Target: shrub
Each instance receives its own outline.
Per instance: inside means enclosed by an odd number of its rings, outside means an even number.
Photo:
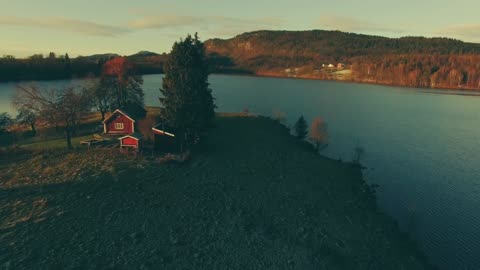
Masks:
[[[310,130],[310,138],[309,138],[311,142],[314,146],[315,150],[318,151],[325,148],[328,144],[328,140],[327,125],[324,120],[320,117],[316,117],[312,122]]]
[[[186,151],[186,152],[179,154],[174,154],[170,153],[166,154],[158,159],[158,162],[162,164],[165,163],[174,163],[172,162],[179,163],[183,163],[187,161],[191,158],[191,155],[190,151]]]
[[[286,114],[284,112],[276,110],[274,110],[272,114],[272,119],[273,119],[283,125],[286,125]]]
[[[352,163],[356,164],[360,164],[361,159],[362,159],[365,154],[365,149],[359,145],[357,144],[355,148],[354,147],[354,152],[352,160]]]

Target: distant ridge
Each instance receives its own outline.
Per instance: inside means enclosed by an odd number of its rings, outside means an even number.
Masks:
[[[88,56],[81,56],[77,57],[77,58],[89,61],[97,62],[100,61],[105,61],[112,58],[120,56],[120,55],[113,53],[106,53],[102,54],[96,54]]]
[[[255,42],[256,47],[261,45],[276,43],[275,51],[282,50],[286,48],[295,49],[304,49],[321,53],[328,53],[339,57],[356,56],[364,54],[379,53],[437,53],[441,54],[450,53],[480,53],[480,44],[464,42],[460,40],[450,38],[438,37],[429,38],[418,36],[408,36],[397,38],[391,38],[373,35],[358,34],[338,31],[317,30],[301,31],[275,31],[263,30],[261,31],[249,32],[241,34],[229,39],[211,39],[204,42],[208,48],[223,46],[234,43],[251,42]],[[310,45],[307,49],[302,45]]]
[[[436,38],[414,37],[391,38],[376,36],[335,31],[316,30],[306,31],[269,31],[265,30],[240,34],[234,38],[226,39],[211,39],[204,42],[216,72],[232,72],[236,70],[257,75],[306,78],[345,80],[393,85],[433,88],[474,89],[480,89],[480,44],[470,43],[448,38]]]
[[[141,51],[135,54],[133,54],[127,57],[144,57],[159,56],[160,54],[154,52],[146,51]]]

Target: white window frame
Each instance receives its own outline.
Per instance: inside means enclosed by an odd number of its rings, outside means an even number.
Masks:
[[[119,130],[123,130],[124,128],[124,123],[115,123],[114,128],[115,126],[115,129]]]

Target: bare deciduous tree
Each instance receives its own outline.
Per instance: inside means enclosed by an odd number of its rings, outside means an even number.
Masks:
[[[87,88],[88,94],[91,100],[93,107],[99,111],[101,115],[101,120],[104,121],[106,112],[112,109],[111,107],[115,100],[115,96],[112,89],[110,84],[108,84],[106,79],[103,78],[98,80],[92,77],[88,79]]]
[[[37,119],[37,115],[33,111],[25,109],[26,108],[20,108],[18,111],[18,116],[17,114],[16,120],[17,124],[24,127],[26,126],[30,127],[33,135],[34,136],[36,135]]]
[[[73,148],[71,141],[71,137],[75,134],[79,122],[84,114],[89,111],[88,95],[87,95],[85,90],[81,91],[77,91],[71,87],[65,89],[59,96],[56,108],[59,115],[62,120],[67,141],[67,145],[69,149]]]
[[[61,90],[49,89],[41,89],[35,86],[18,86],[13,102],[14,106],[17,108],[25,109],[36,113],[42,121],[52,126],[58,127],[60,124],[64,129],[68,149],[73,147],[71,140],[72,136],[75,132],[77,126],[83,114],[89,111],[89,99],[86,90],[78,90],[72,87],[68,87]]]
[[[328,140],[327,125],[324,120],[320,117],[316,117],[312,122],[311,124],[310,133],[309,137],[314,146],[317,151],[322,149],[326,147],[328,144]]]

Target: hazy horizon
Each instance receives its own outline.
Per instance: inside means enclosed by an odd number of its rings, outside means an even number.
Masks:
[[[0,0],[2,7],[0,14],[0,28],[3,34],[0,55],[13,55],[20,58],[39,53],[45,54],[52,52],[59,54],[67,53],[71,56],[111,53],[130,55],[140,51],[150,51],[158,53],[168,52],[173,42],[189,33],[198,32],[202,40],[213,38],[230,38],[242,33],[260,30],[285,30],[300,31],[314,29],[335,30],[396,38],[406,36],[445,37],[457,39],[467,42],[480,42],[480,24],[476,12],[480,7],[480,3],[472,0],[460,0],[455,2],[440,0],[433,4],[410,0],[400,1],[387,1],[375,0],[365,3],[350,1],[339,1],[335,2],[304,0],[269,3],[248,0],[242,1],[227,1],[207,0],[200,3],[192,0],[177,1],[173,4],[166,1],[140,0],[135,2],[106,0],[93,4],[75,0],[52,0],[44,1],[20,0],[13,2],[5,0]]]
[[[150,50],[144,50],[140,49],[139,51],[131,52],[124,54],[114,51],[105,51],[93,52],[90,54],[71,54],[70,52],[52,51],[58,56],[64,55],[66,52],[71,57],[75,58],[76,57],[99,55],[108,54],[116,54],[122,56],[128,56],[143,52],[157,53],[158,54],[169,53],[169,51],[162,51],[162,52]],[[11,55],[19,59],[27,58],[35,54],[41,54],[47,56],[51,51],[47,51],[41,52],[39,51],[31,54],[22,55],[2,54],[5,55]],[[320,29],[298,30],[280,30],[282,29],[274,30],[265,29],[261,30],[254,30],[257,31],[312,31],[321,30],[330,31],[330,30]],[[371,36],[379,36],[389,38],[393,38],[416,37],[426,37],[424,36],[416,36],[408,35],[397,37],[388,37],[379,35],[375,35],[371,34]],[[238,34],[231,37],[225,38],[220,39],[226,39],[233,38],[236,36],[244,34],[250,32],[243,32]],[[449,37],[435,36],[425,38],[447,38],[454,39],[454,38]],[[466,43],[480,43],[480,42],[470,42],[459,39],[456,39]],[[363,33],[350,32],[348,33],[361,34]],[[195,34],[193,33],[185,33],[185,35],[190,34]],[[218,37],[212,37],[208,39],[213,39]],[[333,31],[342,31],[340,30],[331,30]],[[341,32],[346,32],[345,30]],[[253,32],[255,31],[250,31]],[[370,34],[365,34],[368,35]],[[181,38],[183,37],[178,37]]]

